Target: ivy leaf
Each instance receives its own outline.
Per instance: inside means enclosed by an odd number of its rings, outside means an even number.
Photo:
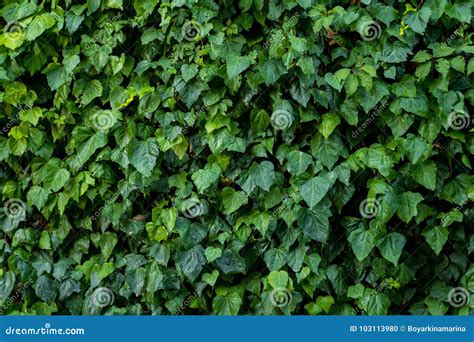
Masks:
[[[348,238],[348,240],[350,243],[353,251],[357,259],[360,261],[364,260],[370,253],[374,247],[375,234],[372,230],[368,229],[359,228],[353,231],[352,231]]]
[[[37,278],[37,279],[34,285],[35,292],[40,299],[49,304],[51,304],[55,299],[57,295],[57,293],[55,285],[53,281],[46,275],[42,275]]]
[[[43,14],[35,16],[27,28],[25,38],[30,41],[34,40],[38,37],[44,32],[55,25],[56,22],[52,14],[47,13],[43,13]]]
[[[332,113],[328,113],[323,115],[321,124],[318,128],[318,130],[324,137],[326,139],[329,137],[334,130],[340,123],[340,119],[338,115]]]
[[[313,160],[313,158],[309,154],[299,151],[293,151],[288,154],[287,160],[288,158],[288,164],[287,168],[289,172],[297,176],[301,175],[311,164]]]
[[[401,255],[403,248],[407,241],[404,235],[397,233],[392,232],[387,235],[381,239],[378,243],[378,248],[385,259],[391,262],[396,266]]]
[[[218,315],[226,315],[224,316],[233,315],[237,315],[243,302],[241,298],[237,292],[230,291],[223,294],[218,294],[213,300],[212,304],[213,308],[213,312]]]
[[[425,4],[420,10],[416,11],[417,10],[408,12],[403,21],[414,31],[419,34],[423,34],[427,26],[430,17],[432,12]]]
[[[81,105],[84,106],[88,105],[94,99],[98,97],[101,97],[103,92],[103,88],[101,82],[98,80],[93,80],[89,82],[88,82],[81,99]]]
[[[71,164],[73,168],[78,169],[82,167],[89,159],[93,155],[97,149],[104,147],[107,143],[108,140],[106,135],[102,132],[98,132],[89,137],[89,139],[78,147],[77,154],[73,160]]]
[[[234,212],[239,209],[242,205],[246,204],[248,200],[246,194],[240,191],[236,191],[229,187],[227,187],[222,190],[221,194],[224,207],[227,214],[230,214]]]
[[[414,217],[418,214],[417,207],[418,203],[420,203],[424,199],[422,195],[418,193],[414,193],[409,191],[402,194],[399,201],[400,205],[397,211],[398,215],[403,222],[407,223]]]
[[[443,247],[447,241],[449,233],[446,227],[439,225],[441,226],[434,226],[425,228],[422,232],[422,234],[425,238],[427,242],[434,251],[436,255],[439,255]]]
[[[201,272],[203,267],[206,263],[206,259],[204,254],[204,250],[202,246],[195,246],[189,250],[179,253],[177,258],[177,262],[184,274],[188,277],[190,281],[194,281],[198,276]]]
[[[230,55],[226,59],[227,74],[230,80],[236,77],[244,71],[253,63],[253,59],[249,56]]]
[[[272,185],[275,177],[274,168],[273,164],[269,161],[264,161],[259,164],[255,163],[252,164],[249,170],[249,174],[251,179],[257,186],[266,191],[268,191]]]
[[[332,184],[327,174],[315,177],[309,180],[305,183],[303,185],[299,190],[303,199],[308,205],[311,209],[313,207],[321,201],[327,193],[330,188]]]
[[[209,246],[211,247],[207,247],[205,251],[205,255],[208,262],[210,263],[221,257],[222,253],[222,252],[221,248]]]
[[[328,208],[321,206],[316,206],[314,209],[301,208],[298,213],[298,218],[297,218],[299,226],[302,227],[304,233],[308,236],[314,240],[325,243],[327,239],[329,234],[329,217],[331,216],[331,212]]]
[[[432,161],[426,161],[426,162],[413,166],[409,175],[418,183],[431,191],[435,190],[436,186],[436,175],[437,169],[436,164]]]
[[[39,186],[32,186],[28,192],[27,195],[27,199],[29,204],[36,206],[38,210],[41,210],[45,204],[50,193],[50,192]]]
[[[368,304],[368,310],[367,310],[369,315],[373,315],[380,316],[387,315],[388,309],[391,303],[390,299],[386,294],[382,293],[376,293],[375,295],[371,296],[369,301]]]
[[[159,149],[155,139],[154,138],[150,138],[145,141],[141,141],[135,140],[131,142],[128,148],[128,157],[130,162],[143,176],[148,177],[151,175],[151,172],[155,166],[158,154],[159,154]]]
[[[25,122],[30,122],[35,127],[38,123],[39,119],[43,117],[43,114],[41,109],[42,108],[36,107],[20,112],[20,119]]]
[[[259,71],[267,86],[272,84],[276,82],[279,78],[279,77],[285,73],[286,73],[286,69],[281,61],[274,59],[269,59],[259,66]]]
[[[264,256],[264,259],[267,266],[270,271],[275,271],[280,269],[287,263],[288,259],[288,254],[286,250],[279,248],[272,248],[267,251]]]
[[[213,163],[211,164],[207,164],[205,168],[197,171],[191,177],[195,184],[198,189],[198,192],[201,193],[208,188],[212,184],[218,180],[221,173],[221,169],[217,163]]]

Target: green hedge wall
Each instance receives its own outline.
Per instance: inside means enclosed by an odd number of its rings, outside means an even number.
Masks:
[[[125,0],[49,1],[3,0],[0,10],[0,184],[2,208],[0,212],[0,314],[128,314],[303,315],[402,314],[471,315],[474,307],[473,226],[474,179],[472,172],[474,137],[470,114],[474,99],[473,83],[472,2],[461,0],[391,1],[239,0]]]

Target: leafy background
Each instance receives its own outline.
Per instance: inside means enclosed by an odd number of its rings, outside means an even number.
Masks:
[[[238,0],[159,0],[17,1],[3,0],[0,12],[0,186],[3,208],[0,212],[0,300],[2,314],[331,314],[336,315],[373,314],[473,314],[474,268],[469,258],[474,249],[472,157],[474,138],[470,115],[474,99],[472,85],[474,68],[470,1],[429,0],[417,2],[390,1]]]

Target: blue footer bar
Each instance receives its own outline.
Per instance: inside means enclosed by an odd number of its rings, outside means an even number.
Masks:
[[[235,342],[281,342],[303,342],[348,341],[352,342],[389,341],[405,342],[412,341],[424,341],[435,342],[439,341],[474,342],[474,318],[470,316],[393,316],[378,317],[358,316],[297,316],[285,317],[281,316],[263,317],[240,316],[236,317],[201,316],[30,316],[1,316],[0,321],[0,341],[56,341],[119,342],[123,341],[158,342]]]

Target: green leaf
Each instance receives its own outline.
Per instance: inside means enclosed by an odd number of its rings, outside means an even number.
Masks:
[[[348,240],[350,243],[353,251],[357,259],[357,260],[361,261],[365,259],[370,253],[374,247],[374,240],[376,235],[372,230],[368,229],[358,228],[350,233]]]
[[[226,57],[226,62],[227,74],[230,80],[236,77],[244,71],[253,63],[253,59],[249,56],[248,56],[229,55],[231,56]]]
[[[318,131],[327,139],[338,125],[340,124],[340,119],[338,115],[332,113],[328,113],[323,115],[321,124],[318,127]]]
[[[98,97],[101,97],[103,92],[103,88],[101,82],[98,80],[93,80],[89,82],[88,82],[81,99],[81,105],[84,106],[88,105],[94,99]]]
[[[89,159],[93,155],[97,149],[104,147],[107,143],[108,140],[106,135],[102,132],[98,132],[89,137],[89,139],[78,147],[76,156],[72,162],[72,167],[78,169],[82,167]]]
[[[388,234],[380,240],[377,245],[381,253],[384,258],[392,263],[396,266],[397,264],[403,249],[407,241],[404,235],[397,233],[392,232]]]
[[[184,274],[188,277],[190,281],[194,281],[202,271],[203,267],[206,263],[206,259],[204,254],[204,250],[202,246],[195,246],[189,250],[179,253],[177,258],[177,262]]]
[[[218,315],[238,315],[241,306],[243,302],[240,296],[237,292],[229,292],[223,295],[217,295],[213,300],[212,304],[213,308],[213,312]]]
[[[445,226],[434,226],[428,227],[423,230],[421,234],[425,237],[426,241],[430,246],[437,256],[439,255],[448,238],[449,233]]]
[[[427,26],[430,17],[432,12],[428,6],[424,5],[420,10],[416,11],[417,10],[408,12],[403,21],[414,31],[419,34],[423,34]]]
[[[267,85],[270,85],[276,82],[282,74],[283,75],[286,71],[286,70],[283,64],[281,61],[274,59],[267,59],[263,64],[259,65],[259,70],[260,74],[264,80]]]
[[[332,184],[327,173],[324,175],[315,177],[311,179],[304,183],[299,190],[303,199],[308,205],[311,209],[322,200],[329,190]]]
[[[313,158],[309,154],[299,151],[293,151],[289,153],[287,157],[288,161],[287,168],[290,173],[296,175],[294,176],[298,176],[305,172],[308,167],[312,164],[313,160]]]
[[[308,236],[314,240],[325,243],[329,234],[329,218],[331,214],[330,210],[327,207],[317,206],[312,209],[301,208],[298,213],[298,223],[300,227],[302,227],[304,233]]]
[[[244,259],[237,254],[229,250],[225,250],[222,254],[222,256],[216,260],[216,263],[225,275],[226,274],[245,273],[246,268],[246,264]]]
[[[234,212],[240,208],[240,207],[248,202],[247,196],[243,192],[239,191],[235,191],[235,190],[229,187],[225,187],[221,192],[222,200],[223,206],[224,204],[225,211],[228,215]]]
[[[285,271],[272,271],[268,276],[268,282],[272,287],[276,289],[281,288],[286,288],[289,278],[288,273]]]
[[[288,259],[288,254],[286,250],[278,248],[272,248],[267,251],[264,256],[264,259],[267,266],[270,271],[275,271],[280,269],[287,263]]]
[[[251,166],[249,170],[249,174],[251,179],[257,186],[266,191],[268,191],[272,185],[275,177],[274,168],[273,164],[269,161],[265,161],[259,164],[255,163],[254,162]]]
[[[45,189],[49,189],[53,191],[54,192],[58,191],[67,183],[70,178],[70,172],[65,169],[58,169],[54,174],[50,174],[44,179],[44,183],[43,184],[45,188]]]
[[[41,210],[45,204],[47,200],[50,193],[50,191],[44,189],[44,188],[37,186],[32,186],[28,192],[27,195],[28,204],[36,206],[38,210]]]
[[[116,245],[118,241],[117,235],[114,233],[109,232],[105,232],[100,236],[99,245],[103,256],[106,261],[111,256],[112,252]]]
[[[197,171],[191,177],[195,184],[197,188],[199,193],[201,193],[218,180],[221,173],[221,169],[217,163],[207,164],[205,168]]]
[[[436,187],[436,175],[437,169],[436,164],[432,161],[426,161],[426,162],[413,166],[409,175],[418,183],[428,189],[433,191]]]
[[[21,121],[28,122],[35,126],[38,124],[39,119],[43,117],[43,114],[41,108],[37,107],[35,107],[30,109],[23,111],[20,112],[20,117]]]
[[[375,295],[371,296],[369,301],[368,302],[368,310],[367,310],[369,315],[374,315],[378,316],[387,315],[388,309],[391,303],[390,299],[386,294],[382,293],[375,293]]]
[[[16,279],[15,273],[11,271],[7,271],[0,279],[0,299],[2,302],[6,302],[14,288]]]
[[[34,40],[42,34],[47,30],[55,25],[56,21],[53,15],[49,13],[43,13],[43,14],[35,16],[27,28],[25,38],[30,41]]]
[[[157,157],[159,153],[159,149],[155,139],[154,138],[150,138],[145,141],[141,141],[135,140],[131,142],[128,148],[128,157],[131,163],[143,176],[148,177],[150,176],[152,171],[156,164]]]
[[[399,201],[400,205],[397,211],[397,214],[403,222],[408,223],[414,217],[418,214],[417,207],[418,203],[420,203],[424,199],[422,195],[418,193],[414,193],[409,191],[402,194]]]
[[[220,249],[221,248],[209,246],[211,247],[207,247],[205,251],[205,255],[208,262],[210,263],[214,261],[222,256],[222,250]]]
[[[46,275],[42,275],[37,278],[37,279],[34,285],[34,289],[36,294],[40,299],[49,304],[51,304],[55,299],[57,295],[57,292],[56,287],[53,281]]]

